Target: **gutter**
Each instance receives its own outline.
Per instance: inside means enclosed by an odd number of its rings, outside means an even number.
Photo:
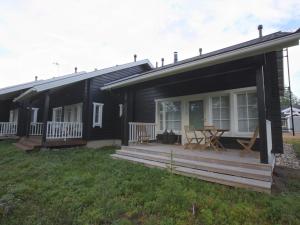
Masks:
[[[283,48],[294,46],[299,44],[300,33],[294,33],[294,34],[273,40],[251,46],[246,47],[239,49],[205,58],[200,59],[195,61],[176,66],[162,70],[154,72],[150,72],[146,74],[135,77],[134,78],[118,82],[109,83],[101,88],[101,90],[108,90],[112,89],[119,88],[131,85],[168,76],[178,73],[185,72],[190,70],[197,69],[214,65],[238,59],[252,56],[268,52],[275,50],[279,50]]]

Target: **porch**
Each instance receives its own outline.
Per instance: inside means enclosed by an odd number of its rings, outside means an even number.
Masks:
[[[120,159],[142,164],[149,167],[154,167],[168,170],[173,173],[197,178],[203,180],[231,186],[245,188],[257,191],[270,193],[272,182],[272,165],[260,163],[260,159],[259,152],[243,153],[240,151],[232,149],[227,149],[226,151],[202,150],[192,150],[184,149],[184,146],[180,145],[170,145],[157,143],[139,144],[132,143],[128,146],[121,146],[123,148],[111,156],[116,159]]]

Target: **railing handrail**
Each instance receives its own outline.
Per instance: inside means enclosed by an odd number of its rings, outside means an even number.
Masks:
[[[139,125],[155,125],[155,123],[151,123],[141,122],[129,122],[129,124],[133,124],[134,126],[134,124]]]

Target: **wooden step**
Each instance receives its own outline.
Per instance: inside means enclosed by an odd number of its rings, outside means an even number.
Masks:
[[[217,173],[230,175],[248,178],[259,180],[268,181],[272,181],[272,175],[271,171],[268,171],[260,169],[253,169],[236,166],[220,164],[200,161],[190,160],[174,157],[173,158],[173,165],[196,169],[213,172]],[[159,155],[142,153],[135,152],[131,151],[119,150],[118,149],[117,154],[122,155],[148,160],[164,163],[170,164],[171,158],[169,157]]]
[[[248,160],[239,159],[239,161],[235,161],[231,159],[225,157],[218,157],[220,156],[212,157],[211,155],[207,156],[204,154],[199,155],[197,152],[195,152],[187,150],[174,150],[173,153],[173,157],[180,158],[188,160],[192,160],[202,162],[213,163],[231,166],[236,166],[244,168],[254,169],[261,170],[272,171],[272,166],[268,164],[256,163],[246,161]],[[156,149],[154,150],[150,148],[141,147],[137,146],[122,146],[121,150],[131,151],[140,153],[151,154],[159,155],[167,157],[170,157],[171,154],[170,151],[166,151],[165,149]]]
[[[17,142],[19,143],[14,143],[14,147],[15,146],[18,148],[27,152],[33,151],[36,149],[34,147],[25,145],[21,143]]]
[[[257,191],[262,192],[270,193],[271,189],[271,181],[264,181],[240,177],[223,174],[207,171],[179,166],[175,166],[173,171],[177,174],[193,177],[203,180],[211,182],[218,183],[231,186],[245,188]],[[112,157],[116,159],[120,159],[143,164],[147,166],[165,169],[167,168],[167,164],[159,162],[148,160],[122,155],[117,154],[113,154]]]

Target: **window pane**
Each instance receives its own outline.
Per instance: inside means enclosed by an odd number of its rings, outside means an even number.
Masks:
[[[237,102],[238,106],[245,106],[246,104],[246,94],[238,94],[237,97]]]
[[[246,119],[247,117],[247,107],[243,107],[245,106],[242,107],[238,107],[238,118],[241,119]]]
[[[213,120],[213,125],[217,128],[221,128],[220,124],[220,120]]]
[[[100,108],[97,104],[95,107],[95,123],[99,123],[99,110]]]
[[[254,132],[258,124],[258,120],[256,119],[249,119],[249,130],[250,132]]]
[[[166,120],[179,120],[181,119],[181,115],[180,102],[166,102],[165,104]]]
[[[220,109],[213,109],[212,115],[213,113],[213,119],[220,119]]]
[[[257,118],[258,116],[257,107],[255,106],[248,106],[248,114],[249,118]]]
[[[212,104],[213,108],[217,108],[220,107],[221,103],[220,102],[220,97],[213,97],[212,100]]]
[[[241,132],[248,132],[248,121],[246,120],[239,120],[238,123],[238,130]]]
[[[229,107],[229,96],[222,96],[221,99],[221,107]]]
[[[223,129],[230,129],[230,120],[221,120],[220,123],[220,128]]]
[[[257,98],[256,93],[248,93],[248,105],[257,105]]]
[[[229,108],[222,108],[221,111],[221,119],[229,119],[230,117]]]

